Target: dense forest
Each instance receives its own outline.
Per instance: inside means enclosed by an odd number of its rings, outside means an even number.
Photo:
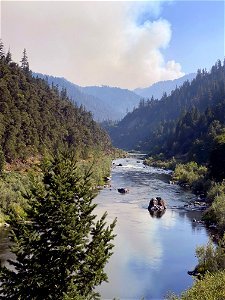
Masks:
[[[108,131],[114,144],[119,147],[126,149],[133,149],[157,153],[164,152],[168,155],[185,154],[191,150],[193,156],[203,156],[198,154],[197,148],[201,147],[203,135],[210,135],[210,132],[218,131],[224,123],[225,77],[225,65],[218,60],[216,64],[212,67],[210,72],[203,70],[198,70],[196,77],[191,82],[187,81],[180,87],[177,88],[168,96],[164,94],[160,101],[153,98],[146,100],[142,99],[139,104],[139,107],[129,114],[120,122],[113,125],[105,123],[105,127]]]
[[[56,86],[49,87],[47,83],[41,79],[34,78],[29,68],[29,64],[26,51],[24,51],[21,62],[21,66],[12,61],[10,52],[4,54],[3,44],[1,44],[0,55],[0,128],[1,150],[7,163],[17,159],[26,159],[32,155],[42,154],[47,150],[53,150],[59,147],[64,146],[75,148],[79,156],[84,158],[87,154],[88,150],[95,148],[100,150],[109,151],[112,149],[111,142],[107,134],[93,119],[91,113],[86,111],[82,106],[78,107],[75,103],[72,104],[65,90],[59,91]]]

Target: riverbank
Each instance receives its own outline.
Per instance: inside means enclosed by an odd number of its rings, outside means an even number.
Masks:
[[[10,214],[12,213],[23,219],[25,217],[24,210],[27,204],[26,195],[29,193],[32,181],[40,181],[42,175],[40,167],[41,164],[46,164],[51,159],[50,156],[44,158],[39,156],[35,157],[32,157],[26,161],[19,160],[13,161],[10,165],[9,163],[5,164],[4,168],[1,172],[0,177],[0,188],[1,192],[0,207],[0,227],[7,226]],[[107,182],[107,178],[110,176],[112,160],[122,156],[124,157],[128,154],[118,148],[112,153],[107,155],[104,153],[92,153],[92,156],[85,160],[77,159],[77,172],[81,174],[84,172],[91,172],[89,180],[94,189],[97,191],[97,187],[104,186]]]
[[[195,162],[189,162],[185,164],[180,163],[174,158],[168,161],[157,158],[150,157],[144,161],[145,165],[165,168],[163,169],[171,168],[172,171],[171,176],[171,184],[176,184],[182,187],[182,188],[191,190],[196,196],[198,202],[204,203],[204,207],[200,207],[204,211],[201,222],[202,221],[209,227],[213,228],[217,230],[220,237],[222,237],[225,231],[225,182],[216,182],[209,178],[209,171],[206,166],[199,165]],[[190,208],[194,209],[202,204],[198,204]]]

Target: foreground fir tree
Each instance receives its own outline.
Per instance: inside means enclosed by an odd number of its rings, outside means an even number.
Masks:
[[[107,281],[107,276],[103,269],[112,253],[113,246],[111,242],[114,238],[113,229],[115,225],[115,220],[111,225],[106,226],[106,213],[97,221],[93,211],[96,205],[92,203],[94,195],[89,184],[89,174],[79,175],[76,167],[76,163],[70,155],[57,155],[49,162],[43,166],[43,177],[42,181],[33,185],[29,199],[29,207],[27,211],[27,221],[21,222],[12,215],[10,223],[11,231],[12,251],[18,259],[9,261],[13,271],[1,266],[0,279],[0,299],[32,300],[63,299],[93,299],[97,296],[93,289],[104,281]]]

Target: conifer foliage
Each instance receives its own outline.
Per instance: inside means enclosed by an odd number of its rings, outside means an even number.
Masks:
[[[10,220],[11,230],[12,251],[18,259],[9,261],[14,270],[1,267],[0,278],[0,299],[34,300],[61,299],[93,299],[98,296],[93,289],[107,279],[104,267],[112,253],[113,244],[111,242],[114,237],[113,230],[115,226],[116,220],[107,227],[106,222],[106,212],[98,221],[93,213],[96,205],[92,203],[94,195],[89,182],[90,170],[83,175],[78,174],[75,161],[72,154],[58,154],[42,166],[43,174],[42,180],[33,184],[30,195],[25,196],[29,199],[29,207],[26,211],[28,220],[22,222],[12,215]]]
[[[24,49],[23,54],[23,56],[21,60],[21,68],[26,71],[29,71],[29,66],[28,57],[26,51],[26,49]]]
[[[93,119],[91,113],[85,110],[84,107],[79,107],[68,98],[65,90],[60,95],[59,90],[55,87],[50,88],[44,80],[33,78],[29,65],[26,49],[24,49],[20,66],[11,60],[11,56],[10,49],[5,56],[4,45],[0,39],[0,143],[6,162],[10,163],[16,160],[26,160],[32,157],[38,156],[58,148],[59,146],[64,148],[68,146],[76,150],[78,156],[85,159],[87,152],[97,148],[109,153],[112,149],[111,141],[106,133]]]

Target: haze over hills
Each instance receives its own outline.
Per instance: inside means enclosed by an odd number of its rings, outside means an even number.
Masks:
[[[164,93],[166,92],[168,96],[176,87],[182,86],[181,85],[187,80],[189,80],[190,81],[196,77],[196,73],[189,73],[191,74],[187,74],[179,78],[174,80],[170,80],[162,81],[155,83],[152,85],[146,88],[138,88],[134,90],[134,92],[142,97],[146,98],[150,98],[153,96],[154,99],[161,99]]]
[[[93,118],[98,122],[102,122],[106,120],[117,121],[121,120],[128,112],[132,112],[134,108],[138,107],[141,98],[145,97],[150,98],[152,97],[160,99],[164,92],[168,94],[174,89],[182,85],[184,81],[191,80],[195,77],[196,73],[189,74],[175,80],[161,81],[147,88],[141,89],[136,89],[133,91],[116,87],[104,86],[90,86],[82,87],[69,81],[62,77],[56,77],[34,72],[33,75],[47,80],[49,85],[54,85],[58,87],[60,91],[65,88],[69,97],[78,105],[83,105],[87,111],[89,111],[93,114]]]
[[[108,105],[112,105],[119,115],[124,117],[127,113],[131,111],[136,107],[138,106],[141,97],[133,92],[127,89],[122,89],[117,87],[101,86],[86,86],[88,87],[83,87],[82,90],[83,91],[87,94],[100,98],[104,103]]]

